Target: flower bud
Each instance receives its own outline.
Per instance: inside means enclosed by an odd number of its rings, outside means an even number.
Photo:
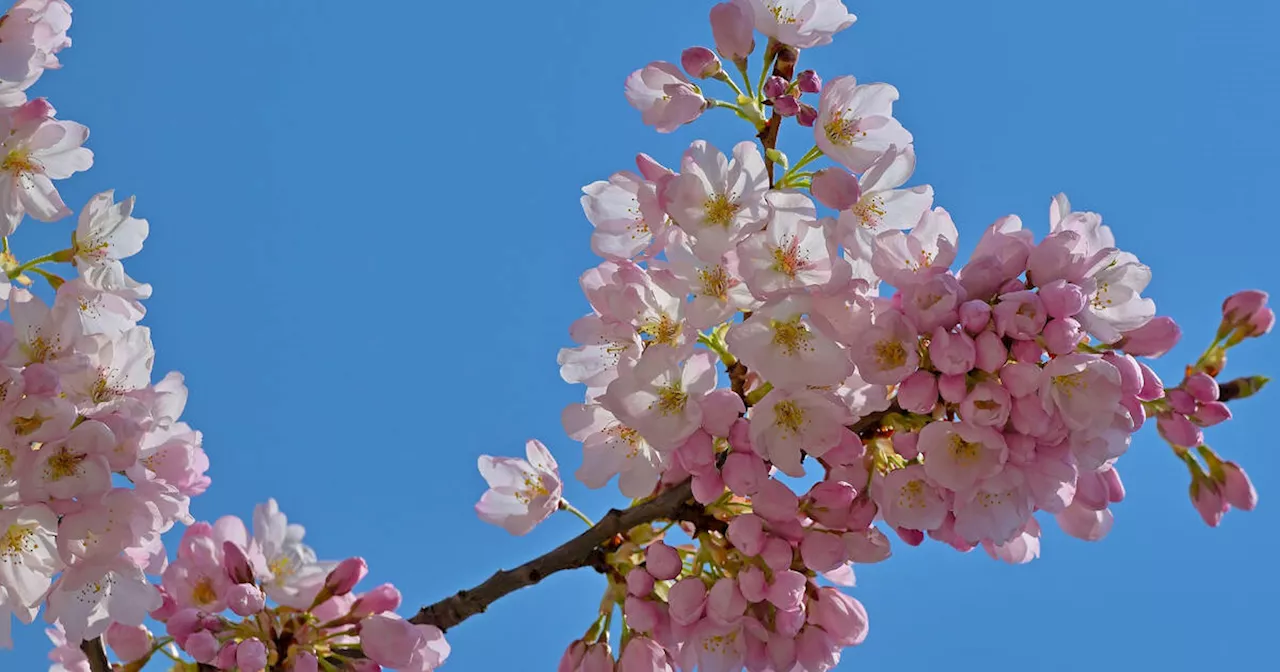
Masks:
[[[713,437],[703,431],[695,431],[676,451],[676,456],[685,469],[691,474],[697,474],[715,471],[716,456]]]
[[[1087,304],[1087,298],[1082,289],[1078,286],[1060,279],[1039,288],[1039,295],[1049,316],[1056,319],[1061,319],[1075,316],[1084,310]]]
[[[189,635],[181,646],[194,660],[200,663],[210,663],[218,654],[219,643],[213,634],[204,630]]]
[[[704,614],[707,596],[706,588],[700,577],[687,577],[676,582],[670,589],[668,593],[669,615],[673,622],[682,625],[690,625],[698,621]]]
[[[1258,498],[1257,492],[1245,471],[1236,463],[1228,461],[1222,464],[1224,478],[1221,485],[1221,494],[1230,505],[1245,511],[1252,511],[1256,506]]]
[[[319,672],[318,660],[314,654],[308,651],[300,651],[293,656],[293,666],[290,672]]]
[[[685,71],[692,77],[702,79],[716,76],[722,72],[720,60],[710,49],[698,46],[685,49],[681,56],[681,64]]]
[[[1138,362],[1143,378],[1143,382],[1141,391],[1137,393],[1137,398],[1142,401],[1153,401],[1164,397],[1164,388],[1162,380],[1159,377],[1151,368],[1144,363]]]
[[[1064,355],[1074,352],[1085,335],[1079,322],[1071,318],[1052,319],[1045,324],[1042,334],[1048,350],[1052,355]]]
[[[784,95],[775,99],[774,104],[774,110],[780,115],[784,117],[790,117],[798,114],[800,104],[797,98],[791,95]]]
[[[1013,359],[1019,362],[1038,364],[1042,363],[1046,351],[1040,345],[1037,341],[1031,340],[1015,340],[1010,347],[1010,353]]]
[[[965,330],[971,334],[976,335],[986,330],[990,320],[992,311],[989,304],[981,300],[970,300],[960,305],[958,310],[960,321]]]
[[[1116,345],[1127,353],[1135,356],[1158,357],[1164,354],[1174,347],[1181,338],[1181,329],[1171,318],[1163,316],[1157,316],[1143,326],[1123,334],[1123,338]]]
[[[745,404],[740,396],[729,389],[720,388],[712,391],[703,397],[699,404],[702,412],[702,426],[706,433],[714,437],[725,437],[729,436],[734,423],[746,410]]]
[[[669,657],[664,648],[648,637],[636,637],[629,640],[625,645],[621,654],[616,668],[617,672],[672,672],[673,670]]]
[[[791,566],[794,555],[792,545],[787,541],[777,537],[766,540],[761,556],[771,571],[777,572],[785,570]]]
[[[752,502],[755,513],[769,522],[784,523],[793,520],[798,512],[799,500],[797,495],[785,484],[775,478],[770,478],[762,483]]]
[[[1203,442],[1203,433],[1184,416],[1178,413],[1164,413],[1157,418],[1157,426],[1159,434],[1173,445],[1181,447],[1194,447]]]
[[[753,565],[749,565],[739,572],[738,579],[738,586],[741,593],[747,601],[754,604],[765,600],[768,592],[767,580],[763,570]]]
[[[227,590],[226,599],[229,608],[239,616],[246,617],[261,612],[265,605],[265,597],[260,589],[250,583],[239,583]]]
[[[808,582],[807,578],[801,573],[789,569],[777,573],[768,591],[767,600],[780,610],[794,610],[803,606],[805,592],[805,588]]]
[[[661,541],[656,541],[647,547],[645,555],[645,568],[656,580],[667,580],[676,578],[682,572],[682,564],[679,554],[675,549]]]
[[[1249,336],[1254,337],[1258,337],[1270,333],[1274,326],[1276,317],[1272,309],[1268,308],[1264,308],[1253,316],[1248,322],[1249,332]]]
[[[810,190],[813,196],[822,204],[835,210],[843,210],[851,208],[856,205],[861,197],[861,187],[856,176],[841,168],[835,167],[823,169],[815,173],[811,181]]]
[[[977,353],[976,346],[972,338],[966,332],[954,333],[938,326],[934,331],[930,342],[929,349],[930,358],[938,371],[944,374],[966,374],[973,368],[976,361]],[[961,311],[966,304],[962,304]]]
[[[626,582],[628,593],[637,597],[645,597],[652,593],[655,583],[654,577],[642,567],[637,567],[628,572]]]
[[[800,91],[804,93],[820,93],[822,86],[822,80],[813,69],[809,69],[803,71],[796,76],[796,82]]]
[[[366,575],[368,570],[366,562],[361,557],[353,557],[341,561],[326,577],[322,593],[327,593],[329,597],[346,595],[351,592],[355,585]]]
[[[1041,386],[1041,375],[1042,369],[1034,364],[1019,362],[1012,362],[1005,365],[1000,371],[1000,377],[1004,387],[1013,398],[1024,397],[1037,393]]]
[[[1202,475],[1198,474],[1194,477],[1190,486],[1190,495],[1193,505],[1201,516],[1205,523],[1212,527],[1217,526],[1228,509],[1228,505],[1215,483]]]
[[[1216,425],[1231,419],[1232,414],[1228,407],[1224,403],[1215,401],[1200,405],[1195,414],[1190,417],[1193,423],[1201,427],[1208,427]]]
[[[1203,372],[1198,372],[1188,377],[1183,386],[1183,388],[1197,401],[1203,403],[1217,401],[1219,394],[1219,387],[1217,381],[1211,376]]]
[[[360,596],[351,607],[351,615],[357,618],[363,618],[369,615],[395,611],[401,604],[401,593],[391,584],[387,583],[378,586]]]
[[[818,596],[811,607],[809,619],[832,636],[837,644],[843,646],[855,646],[862,643],[866,639],[868,628],[868,619],[866,610],[860,602],[837,589],[829,587],[818,588]]]
[[[703,473],[694,474],[692,481],[692,488],[695,501],[705,506],[717,500],[725,492],[725,485],[719,472],[711,469]]]
[[[768,479],[768,467],[761,458],[753,454],[734,452],[726,457],[721,472],[725,485],[736,495],[747,497],[756,494],[759,490],[761,483]]]
[[[798,124],[804,127],[813,127],[818,117],[818,113],[815,108],[807,104],[801,104],[796,116]]]
[[[586,644],[581,640],[576,640],[569,645],[564,653],[563,653],[557,668],[557,672],[576,672],[579,668],[586,652]]]
[[[939,377],[938,384],[938,391],[940,396],[949,403],[961,403],[966,398],[968,391],[966,376],[962,374],[947,374]]]
[[[724,2],[714,6],[710,13],[711,26],[717,51],[725,58],[736,61],[744,60],[754,50],[754,26],[753,17],[749,16],[736,3]]]
[[[213,661],[213,666],[221,670],[233,670],[237,668],[236,659],[239,643],[231,641],[224,644]],[[293,672],[297,672],[296,663]]]
[[[1259,290],[1242,290],[1232,295],[1225,300],[1222,307],[1223,318],[1225,322],[1236,324],[1247,322],[1255,315],[1266,307],[1269,296],[1267,292]]]
[[[1186,415],[1190,415],[1195,413],[1197,405],[1195,399],[1183,389],[1173,389],[1171,390],[1166,390],[1166,398],[1170,406],[1175,412]]]
[[[611,648],[607,641],[599,641],[589,646],[578,672],[614,672],[614,663]]]
[[[904,409],[911,412],[922,414],[930,414],[938,401],[938,380],[933,374],[923,370],[919,370],[908,376],[900,385],[897,398],[899,405]]]
[[[737,582],[731,578],[720,578],[712,587],[708,594],[707,605],[707,614],[715,622],[727,625],[737,622],[745,612],[748,605],[747,601],[737,586]]]
[[[834,643],[832,636],[823,629],[810,627],[802,629],[797,636],[796,643],[797,669],[812,670],[829,670],[834,668],[840,659],[840,647]]]
[[[255,580],[254,572],[246,555],[239,545],[231,541],[225,541],[223,545],[224,555],[224,565],[227,575],[235,584],[252,584]]]
[[[785,95],[789,84],[787,80],[777,75],[771,75],[766,81],[763,90],[766,100],[772,101],[780,97]]]
[[[857,495],[856,488],[847,482],[831,480],[824,480],[814,485],[806,496],[806,513],[817,522],[827,527],[835,529],[842,528],[847,524],[850,506]]]
[[[766,539],[763,520],[755,514],[743,514],[733,518],[730,522],[726,533],[729,541],[744,554],[750,556],[759,555],[763,550]]]
[[[979,369],[993,373],[999,370],[1008,360],[1008,353],[1000,337],[994,331],[984,331],[978,335],[975,341],[977,354],[976,365]]]
[[[104,635],[104,642],[115,654],[121,661],[127,663],[139,660],[148,654],[152,645],[151,634],[145,626],[129,626],[117,622],[110,625]]]
[[[268,654],[266,646],[259,639],[251,638],[240,642],[236,652],[236,664],[239,672],[262,672],[266,667]]]
[[[799,548],[802,560],[807,568],[819,573],[830,571],[844,564],[847,558],[846,544],[840,535],[824,531],[810,529],[805,531],[804,536]]]
[[[630,594],[624,599],[623,611],[628,625],[634,630],[642,632],[654,632],[662,622],[663,614],[656,603]]]

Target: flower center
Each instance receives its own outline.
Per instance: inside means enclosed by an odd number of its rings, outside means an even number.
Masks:
[[[854,117],[846,119],[844,115],[849,110],[843,109],[836,112],[824,126],[824,131],[829,141],[838,146],[850,146],[859,139],[867,136],[867,132],[859,128],[861,117]]]
[[[80,471],[80,464],[86,459],[86,455],[71,452],[65,445],[52,457],[47,462],[44,471],[45,479],[51,482],[78,475]]]
[[[885,370],[890,370],[898,368],[902,366],[906,363],[907,353],[903,345],[899,342],[895,340],[880,340],[874,346],[874,356],[877,363]]]
[[[808,330],[801,322],[801,317],[797,316],[788,321],[772,320],[770,325],[773,331],[772,344],[781,349],[787,356],[797,356],[801,351],[813,349],[809,342],[812,338],[812,334]]]
[[[772,248],[773,263],[770,268],[775,272],[794,278],[799,270],[803,270],[809,266],[807,260],[800,249],[798,240],[793,237],[789,236],[783,239],[780,246]]]
[[[979,461],[982,444],[979,443],[967,442],[957,434],[952,434],[950,441],[950,451],[952,456],[956,463],[963,465],[972,465]]]
[[[878,228],[887,212],[883,198],[878,195],[874,196],[865,196],[851,209],[858,219],[860,226],[869,229],[874,229]]]
[[[0,170],[17,174],[41,172],[42,168],[38,161],[32,158],[30,150],[26,149],[13,149],[8,152],[2,162],[0,162]]]
[[[730,277],[725,268],[719,264],[709,268],[699,269],[698,273],[703,296],[712,297],[727,302],[727,293],[729,289],[737,285],[738,281]]]
[[[1084,378],[1083,372],[1077,372],[1077,373],[1054,376],[1052,380],[1055,387],[1060,393],[1068,398],[1072,398],[1076,391],[1083,391],[1088,389],[1088,385]]]
[[[651,319],[638,329],[639,333],[648,336],[652,343],[675,346],[682,329],[681,322],[675,320],[664,312],[656,319]]]
[[[775,417],[775,426],[782,428],[786,433],[798,434],[805,421],[805,412],[794,400],[785,400],[774,405],[773,410]]]
[[[9,526],[4,536],[0,538],[0,559],[7,561],[18,556],[36,551],[36,545],[33,539],[34,529],[14,524]]]
[[[707,198],[704,204],[704,217],[707,224],[728,228],[741,206],[724,194],[717,193]]]
[[[201,605],[205,605],[213,603],[217,601],[217,596],[211,577],[202,577],[195,585],[192,590],[192,601]]]
[[[910,509],[925,508],[927,504],[924,497],[925,489],[925,484],[919,479],[909,481],[900,488],[898,502],[898,506]]]
[[[657,394],[657,399],[649,408],[655,408],[664,416],[677,415],[683,413],[689,396],[683,392],[681,382],[678,380],[658,389]]]

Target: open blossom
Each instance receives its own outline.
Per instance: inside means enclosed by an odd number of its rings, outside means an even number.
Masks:
[[[913,465],[902,469],[897,469],[882,477],[873,491],[877,494],[876,499],[887,523],[895,527],[926,531],[935,529],[941,526],[949,509],[942,492],[930,479],[921,465]]]
[[[9,598],[21,605],[33,605],[39,601],[51,584],[53,576],[63,567],[57,553],[55,535],[58,528],[58,520],[53,511],[44,505],[37,504],[33,506],[0,508],[0,588],[6,591]]]
[[[759,297],[766,299],[848,278],[848,265],[838,254],[834,240],[827,235],[827,226],[816,218],[816,211],[811,201],[800,193],[774,191],[767,196],[773,214],[765,230],[748,238],[739,245],[740,268],[748,287]]]
[[[591,314],[574,321],[570,327],[570,337],[581,345],[571,348],[562,348],[557,358],[562,379],[571,383],[582,383],[591,388],[602,388],[617,377],[619,368],[632,365],[640,356],[642,341],[635,328],[626,323],[607,320],[598,314]]]
[[[668,133],[700,116],[706,102],[699,89],[673,64],[659,61],[650,64],[628,76],[625,85],[625,91],[628,102],[641,113],[645,124],[653,126],[659,132]]]
[[[847,412],[839,403],[825,393],[811,390],[786,391],[776,388],[764,397],[753,412],[751,426],[751,443],[754,450],[788,475],[799,476],[805,474],[801,462],[803,451],[814,457],[820,457],[839,443],[849,420]]]
[[[1056,357],[1045,366],[1040,394],[1046,412],[1059,412],[1069,428],[1076,430],[1084,430],[1110,420],[1120,400],[1121,395],[1119,370],[1096,355],[1078,353]]]
[[[525,535],[535,526],[556,511],[561,500],[562,486],[556,461],[543,444],[535,439],[526,443],[527,459],[480,456],[478,464],[481,473],[490,486],[475,507],[482,521],[501,526],[513,535]]]
[[[769,216],[769,207],[765,200],[769,182],[763,159],[755,142],[741,142],[734,147],[732,160],[704,141],[699,140],[691,144],[682,157],[680,174],[665,182],[660,189],[660,198],[672,220],[692,239],[694,252],[705,261],[716,261],[749,235],[763,228]]]
[[[733,0],[747,14],[754,17],[756,30],[782,43],[801,49],[806,49],[831,43],[833,35],[849,27],[856,21],[856,17],[848,12],[841,0]]]
[[[682,363],[678,351],[660,345],[649,348],[636,366],[624,372],[599,399],[600,403],[660,450],[673,450],[700,427],[702,418],[700,398],[715,387],[715,372],[712,354],[702,351]]]
[[[93,562],[74,565],[62,573],[47,598],[46,621],[60,623],[65,629],[69,638],[74,641],[89,639],[102,635],[113,622],[131,626],[142,625],[148,614],[161,606],[162,600],[159,592],[135,564],[121,555]]]
[[[611,413],[598,404],[574,404],[564,408],[562,419],[566,432],[572,439],[583,442],[583,463],[574,475],[589,488],[602,488],[613,476],[618,475],[618,487],[623,495],[632,499],[643,497],[652,492],[667,464],[667,458],[647,442],[638,431],[623,424]]]
[[[905,189],[900,188],[911,176],[915,168],[916,159],[913,147],[909,145],[902,147],[891,145],[859,179],[861,193],[856,203],[841,211],[838,221],[838,229],[843,244],[854,249],[865,249],[869,255],[875,237],[884,231],[911,229],[933,204],[933,190],[929,185],[923,185]]]
[[[1123,333],[1137,329],[1148,323],[1156,314],[1155,302],[1140,295],[1151,280],[1151,271],[1131,254],[1120,252],[1112,263],[1102,268],[1090,278],[1096,290],[1088,296],[1085,308],[1077,319],[1088,332],[1104,343],[1113,343],[1120,339]]]
[[[899,383],[916,370],[919,365],[917,330],[902,313],[884,304],[878,304],[873,314],[863,321],[850,351],[860,376],[869,383],[890,385]]]
[[[778,387],[834,384],[848,377],[853,372],[853,366],[845,352],[832,340],[812,327],[805,315],[808,309],[808,301],[804,296],[793,295],[771,303],[754,312],[750,318],[729,330],[726,340],[732,352],[738,355],[747,366]]]
[[[581,202],[586,217],[595,228],[592,238],[592,250],[604,258],[631,259],[644,254],[665,229],[667,217],[659,205],[655,186],[640,176],[628,171],[613,174],[607,181],[598,181],[584,187]]]
[[[825,154],[855,173],[865,172],[892,146],[905,147],[912,142],[912,136],[892,115],[892,103],[898,99],[898,90],[891,85],[880,83],[858,85],[854,76],[842,76],[827,82],[821,94],[818,118],[814,127],[816,144]]]
[[[120,202],[114,202],[114,191],[106,191],[92,197],[81,213],[73,237],[73,250],[77,264],[92,265],[108,260],[119,260],[133,255],[140,251],[149,231],[148,220],[133,217],[134,198],[130,197]]]
[[[749,309],[757,303],[740,272],[741,265],[737,251],[731,249],[718,260],[706,261],[695,254],[690,237],[679,229],[674,229],[664,249],[666,261],[653,261],[650,268],[666,271],[654,273],[655,281],[661,284],[672,283],[671,291],[676,294],[690,294],[691,298],[683,311],[690,326],[695,329],[706,329],[726,321],[738,311]]]
[[[927,425],[920,431],[919,450],[925,457],[925,473],[937,484],[957,492],[970,492],[981,480],[998,474],[1008,457],[1008,447],[1002,435],[991,428],[965,423],[934,422]]]
[[[886,281],[898,287],[904,287],[937,273],[943,272],[955,260],[958,231],[948,212],[939,207],[925,213],[909,234],[899,230],[890,230],[876,236],[871,257],[871,264],[876,273]]]
[[[89,136],[87,128],[74,122],[55,120],[55,110],[44,99],[35,99],[18,108],[0,113],[0,137],[4,138],[0,151],[5,155],[0,167],[0,231],[9,236],[17,229],[25,213],[43,221],[54,221],[71,214],[51,180],[68,178],[74,173],[88,169],[92,164],[92,152],[81,146]]]
[[[430,672],[444,663],[452,650],[438,627],[427,625],[414,625],[393,614],[378,614],[367,617],[361,621],[361,641],[364,652],[370,659],[381,665],[405,672]]]

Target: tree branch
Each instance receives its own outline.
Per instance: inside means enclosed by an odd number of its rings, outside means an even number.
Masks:
[[[433,625],[445,631],[486,610],[489,605],[508,594],[522,588],[534,585],[553,573],[589,566],[603,572],[610,570],[605,559],[606,547],[619,535],[637,526],[663,519],[691,522],[706,529],[725,529],[725,524],[711,516],[699,505],[693,502],[691,480],[686,480],[658,494],[655,498],[624,510],[613,509],[597,524],[585,532],[555,549],[512,570],[500,570],[481,584],[423,608],[409,620],[416,624]]]
[[[100,637],[89,640],[82,641],[80,647],[81,651],[86,655],[90,668],[91,672],[111,672],[111,666],[108,660]]]

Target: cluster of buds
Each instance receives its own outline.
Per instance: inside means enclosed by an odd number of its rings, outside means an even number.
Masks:
[[[896,88],[843,76],[823,84],[812,70],[792,75],[800,50],[823,44],[854,21],[838,0],[737,0],[716,5],[710,15],[717,50],[692,46],[680,58],[688,77],[721,81],[736,95],[732,102],[711,99],[672,63],[654,62],[627,78],[627,96],[647,124],[668,133],[719,106],[750,122],[755,138],[723,153],[702,140],[693,142],[674,170],[641,153],[636,168],[584,187],[583,210],[595,228],[591,248],[606,260],[580,277],[592,310],[569,330],[577,345],[559,353],[562,378],[587,386],[586,399],[562,414],[567,434],[584,445],[578,480],[597,489],[616,476],[622,495],[641,502],[687,483],[696,509],[632,529],[605,549],[609,584],[597,620],[563,655],[560,672],[657,672],[696,669],[823,672],[867,635],[867,614],[860,603],[829,584],[853,586],[853,566],[888,559],[891,533],[910,546],[932,539],[964,552],[981,546],[993,558],[1020,564],[1040,556],[1040,511],[1050,514],[1067,534],[1093,542],[1107,535],[1115,519],[1109,507],[1126,496],[1115,464],[1151,415],[1193,470],[1192,498],[1199,510],[1251,509],[1257,497],[1242,470],[1203,446],[1201,430],[1231,417],[1216,381],[1228,347],[1269,330],[1274,319],[1259,291],[1229,298],[1217,340],[1179,388],[1168,390],[1146,361],[1168,352],[1181,338],[1179,326],[1142,295],[1152,271],[1117,244],[1099,214],[1074,210],[1063,194],[1049,205],[1049,234],[1039,241],[1012,215],[988,226],[969,261],[954,271],[959,230],[927,185],[908,186],[916,161],[911,134],[892,117]],[[569,510],[555,458],[535,440],[525,460],[483,457],[480,468],[491,488],[476,507],[482,518],[521,535],[557,510]],[[792,116],[813,135],[813,148],[791,165],[776,145],[779,127]],[[758,88],[746,75],[755,29],[768,37]],[[611,640],[613,612],[623,614],[617,658]],[[825,156],[837,164],[812,173],[803,169]],[[1254,378],[1230,384],[1251,393],[1264,382]],[[721,64],[717,52],[742,74],[741,86]],[[799,102],[803,93],[821,93],[816,109]],[[814,475],[820,479],[803,489],[792,478]]]

